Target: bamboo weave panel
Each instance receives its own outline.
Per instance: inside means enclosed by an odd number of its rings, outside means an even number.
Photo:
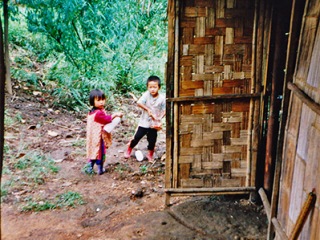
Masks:
[[[180,187],[228,187],[245,186],[245,182],[247,171],[248,124],[249,108],[250,100],[240,102],[243,108],[239,108],[239,102],[232,101],[221,103],[215,103],[181,104],[180,109],[179,134],[179,156],[178,160],[180,183]]]
[[[236,1],[230,1],[219,0],[215,1],[187,1],[183,3],[181,14],[180,31],[180,61],[179,96],[205,96],[227,94],[233,94],[250,93],[251,87],[252,32],[253,32],[254,1],[250,0]]]
[[[207,96],[230,94],[245,94],[252,93],[252,81],[251,77],[252,65],[252,42],[254,7],[254,0],[230,1],[221,0],[211,1],[196,0],[198,1],[181,1],[180,21],[179,89],[178,93],[180,97]],[[178,178],[178,187],[238,187],[245,186],[248,166],[247,160],[248,140],[248,133],[250,100],[240,100],[234,101],[229,101],[217,103],[213,102],[185,104],[179,106],[179,127]]]

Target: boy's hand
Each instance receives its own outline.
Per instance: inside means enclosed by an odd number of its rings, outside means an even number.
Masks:
[[[148,113],[151,118],[155,120],[158,120],[156,118],[151,111],[150,109],[148,112]]]

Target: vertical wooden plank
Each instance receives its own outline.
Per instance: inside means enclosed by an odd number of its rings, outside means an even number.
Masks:
[[[212,81],[205,81],[204,84],[204,94],[202,95],[207,96],[213,95],[212,94],[212,88],[213,86]]]
[[[226,36],[225,43],[228,44],[233,44],[234,42],[234,28],[226,28]]]
[[[208,16],[206,20],[207,29],[208,28],[213,28],[215,25],[215,9],[210,7],[208,9]]]
[[[226,8],[231,9],[229,8],[234,8],[235,6],[235,0],[227,0],[226,7]]]
[[[220,64],[222,64],[223,56],[223,45],[224,37],[222,36],[215,36],[215,55],[219,58]]]
[[[205,22],[206,22],[204,17],[200,17],[196,18],[196,24],[195,33],[196,37],[204,37],[205,35]]]
[[[214,45],[212,44],[207,44],[205,47],[205,66],[208,66],[213,65],[214,55]]]
[[[317,187],[317,180],[319,177],[320,172],[319,171],[319,165],[320,167],[319,159],[320,153],[319,155],[320,143],[320,130],[312,126],[315,122],[311,122],[309,125],[308,132],[309,132],[308,137],[309,141],[306,159],[305,158],[306,164],[306,173],[304,181],[304,189],[311,191],[316,185]]]
[[[175,11],[175,0],[168,0],[168,7],[167,11],[168,17],[168,55],[166,83],[166,97],[173,97],[173,89],[169,86],[173,86],[174,78],[174,33]],[[172,104],[167,102],[166,107],[166,156],[165,179],[165,187],[168,188],[172,187],[171,177],[173,173],[172,165],[173,157],[171,153],[172,147],[172,123],[171,119],[172,113]],[[169,199],[166,200],[170,201]]]
[[[308,153],[309,148],[308,146],[310,138],[309,133],[308,125],[309,126],[313,123],[316,116],[315,113],[304,104],[303,104],[302,108],[301,119],[300,118],[299,122],[304,123],[300,125],[299,133],[299,137],[297,145],[297,154],[305,161],[306,161]]]
[[[179,5],[179,0],[175,0],[175,13],[174,36],[174,84],[173,95],[174,97],[178,97],[179,93],[179,40],[180,42],[179,34],[180,36],[179,29],[180,24],[179,13],[180,10]],[[175,102],[173,105],[173,126],[174,131],[173,136],[174,141],[173,142],[173,166],[172,181],[172,185],[175,189],[178,185],[178,158],[179,144],[178,146],[179,138],[178,132],[179,130],[179,108],[178,103]]]
[[[204,74],[204,55],[197,55],[196,57],[195,55],[196,69],[196,73],[202,74],[203,72]]]
[[[309,240],[310,239],[320,239],[320,227],[319,229],[320,216],[319,205],[316,205],[316,206],[312,213],[311,229],[310,232],[311,232]]]
[[[217,1],[216,10],[216,14],[217,18],[224,18],[225,16],[225,0],[217,0],[216,3]]]
[[[296,222],[297,219],[300,211],[303,204],[303,200],[306,198],[306,194],[303,190],[303,183],[305,176],[305,163],[302,159],[297,156],[296,156],[294,173],[293,174],[293,179],[291,188],[295,190],[291,192],[290,201],[289,214],[289,218],[293,221],[291,222]],[[290,231],[292,230],[291,228]]]

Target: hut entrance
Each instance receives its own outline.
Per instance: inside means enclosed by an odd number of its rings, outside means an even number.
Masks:
[[[255,81],[253,67],[254,57],[253,51],[254,43],[255,1],[251,0],[233,1],[218,0],[214,1],[198,1],[190,0],[186,1],[168,0],[169,32],[169,53],[167,71],[167,144],[166,171],[166,204],[170,203],[169,196],[178,195],[197,195],[229,193],[246,193],[255,190],[257,136],[260,96],[258,85]]]

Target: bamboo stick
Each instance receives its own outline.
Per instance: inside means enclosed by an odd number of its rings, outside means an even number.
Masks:
[[[297,220],[291,233],[289,238],[290,240],[294,240],[298,239],[299,236],[310,212],[313,207],[315,203],[316,197],[315,190],[313,190],[313,191],[309,193],[305,202],[300,212]]]
[[[279,222],[276,218],[272,218],[271,222],[272,222],[275,229],[276,233],[279,238],[278,239],[284,240],[288,240],[288,238],[286,234],[283,230]]]
[[[267,82],[268,64],[267,64],[270,53],[271,29],[270,19],[272,18],[272,10],[271,6],[268,2],[264,1],[260,1],[260,20],[261,22],[259,26],[263,30],[260,35],[261,35],[259,40],[263,41],[262,42],[261,45],[259,49],[262,48],[260,54],[261,54],[260,59],[260,65],[257,66],[257,70],[259,74],[257,78],[260,78],[260,83],[262,87],[263,85],[262,95],[260,101],[261,101],[260,116],[260,122],[263,123],[263,122],[266,118],[266,109],[265,105],[266,105]],[[262,132],[264,125],[265,124],[261,124],[260,127],[260,132]],[[265,149],[262,150],[265,151]]]
[[[251,185],[252,167],[252,147],[253,145],[252,140],[253,142],[252,133],[253,129],[254,109],[254,101],[252,98],[250,101],[249,114],[248,125],[247,154],[247,159],[246,180],[246,186],[250,186]],[[257,32],[258,10],[258,3],[256,0],[255,2],[254,19],[253,26],[252,47],[252,58],[251,79],[251,89],[250,93],[253,94],[256,92],[255,84],[256,80],[256,63],[257,53],[256,49],[257,45]]]
[[[269,222],[270,222],[271,216],[271,209],[270,204],[268,200],[267,196],[263,188],[260,188],[259,191],[258,191],[262,201],[267,217]]]

